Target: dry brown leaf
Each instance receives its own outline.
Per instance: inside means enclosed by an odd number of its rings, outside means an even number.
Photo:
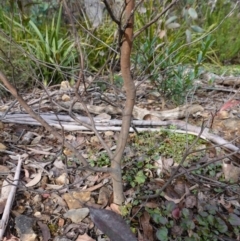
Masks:
[[[224,196],[225,195],[221,195],[220,200],[219,199],[218,203],[222,204],[225,209],[228,210],[229,213],[232,213],[233,211],[233,210],[232,206],[230,202],[225,201]]]
[[[65,139],[69,141],[75,141],[76,139],[77,138],[73,135],[70,134],[66,135]]]
[[[62,173],[59,177],[55,178],[55,181],[57,185],[64,185],[69,184],[69,179],[67,173]]]
[[[156,168],[157,175],[160,176],[163,170],[163,163],[161,155],[157,160],[154,161],[154,165]]]
[[[11,193],[12,186],[10,182],[14,180],[14,177],[10,174],[8,174],[8,175],[4,181],[3,182],[1,191],[0,204],[0,213],[2,213],[5,207],[6,201],[8,198],[10,191]]]
[[[220,112],[217,114],[218,119],[222,120],[227,119],[230,117],[229,113],[226,111],[224,110]]]
[[[85,191],[87,191],[91,192],[100,188],[104,185],[106,184],[100,183],[96,185],[85,189]]]
[[[220,109],[219,111],[220,113],[228,109],[232,109],[232,107],[234,107],[240,104],[240,101],[238,100],[233,99],[231,100],[230,100],[225,103],[224,104]]]
[[[109,137],[114,135],[114,132],[112,131],[107,131],[105,132],[104,133],[105,137]]]
[[[3,143],[0,143],[0,151],[5,151],[7,148]]]
[[[150,216],[148,212],[146,211],[145,210],[143,214],[140,218],[140,222],[141,226],[142,226],[144,239],[151,241],[154,241],[153,228],[151,224],[150,223]]]
[[[30,144],[30,143],[33,138],[35,134],[33,132],[29,131],[23,135],[22,139],[21,144],[26,145]]]
[[[72,194],[74,195],[72,196],[82,202],[86,202],[90,200],[91,196],[91,192],[87,191],[74,191]]]
[[[171,167],[173,166],[174,162],[173,158],[164,158],[163,161],[164,169],[168,171],[170,174],[171,172]]]
[[[20,241],[20,239],[16,237],[11,234],[9,235],[11,236],[5,237],[4,237],[3,241]]]
[[[230,181],[235,183],[239,181],[238,180],[240,176],[240,168],[233,165],[231,161],[227,159],[224,159],[223,162],[222,168],[225,178],[226,181]]]
[[[8,167],[6,166],[0,165],[0,173],[3,174],[8,174],[10,171]]]
[[[62,99],[62,101],[70,101],[70,96],[69,96],[65,94],[63,94]]]
[[[31,187],[34,186],[39,183],[42,177],[42,171],[39,171],[32,180],[28,182],[25,186],[27,187]]]
[[[97,120],[101,121],[106,120],[110,120],[111,119],[111,115],[109,115],[106,113],[102,113],[100,114],[95,117],[94,118],[95,121],[99,121]]]
[[[97,136],[93,136],[90,138],[90,142],[93,143],[99,143],[100,142]]]
[[[104,186],[100,188],[99,194],[98,201],[97,203],[103,205],[101,206],[106,206],[108,204],[109,200],[111,194],[108,188]]]
[[[66,165],[63,163],[61,159],[56,159],[53,164],[56,168],[62,169],[66,169]]]
[[[10,182],[13,181],[14,178],[13,177],[11,174],[9,174],[6,179],[6,180],[3,181],[1,192],[1,199],[7,199],[11,190],[12,185],[11,184]]]
[[[62,81],[60,86],[60,90],[63,91],[70,90],[71,88],[70,83],[67,81]]]
[[[51,236],[50,231],[47,225],[43,223],[40,221],[37,222],[37,223],[41,230],[43,238],[43,241],[49,241],[50,238],[51,240]]]
[[[77,241],[96,241],[93,239],[85,233],[86,234],[81,235],[80,234],[76,240]]]
[[[62,207],[67,207],[66,202],[61,198],[63,197],[60,197],[57,193],[53,192],[52,194],[51,192],[51,197],[54,201],[54,203],[56,203]]]
[[[2,130],[4,128],[4,124],[0,121],[0,130]]]
[[[97,209],[90,207],[89,206],[90,216],[92,220],[95,224],[97,228],[98,228],[112,240],[117,241],[137,241],[136,237],[135,236],[132,232],[130,228],[125,221],[121,216],[112,211],[107,210],[103,209]]]
[[[120,215],[122,214],[120,208],[120,206],[116,204],[113,203],[112,202],[110,206],[111,210]]]
[[[34,145],[39,144],[39,143],[42,138],[42,136],[40,135],[36,136],[38,137],[33,138],[32,143],[31,141],[31,145]]]
[[[159,38],[162,39],[166,36],[166,30],[161,30],[159,33]]]
[[[70,210],[71,209],[75,209],[82,208],[83,204],[90,200],[91,196],[91,192],[85,191],[73,191],[75,192],[65,193],[64,193],[62,197],[66,202]]]
[[[157,203],[153,201],[152,202],[148,202],[144,204],[145,207],[154,208],[155,208],[159,207],[159,203]]]
[[[47,184],[46,185],[46,190],[52,189],[57,190],[64,188],[63,187],[63,185]]]
[[[179,179],[174,183],[174,188],[175,192],[176,192],[180,195],[178,196],[183,196],[185,193],[185,180]]]
[[[65,148],[63,152],[66,156],[72,156],[73,154],[71,150],[66,148]]]
[[[186,196],[185,203],[186,208],[194,208],[192,207],[197,206],[197,200],[195,196],[193,195],[191,195],[187,197]]]
[[[61,218],[59,218],[58,222],[58,226],[61,227],[63,227],[65,223],[65,220]]]

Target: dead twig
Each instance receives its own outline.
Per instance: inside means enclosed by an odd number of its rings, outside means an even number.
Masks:
[[[8,223],[9,216],[13,202],[15,195],[19,179],[21,167],[22,161],[22,160],[19,155],[18,158],[18,164],[15,172],[14,179],[13,183],[11,185],[10,183],[8,184],[13,186],[12,187],[8,197],[4,211],[2,217],[0,225],[0,240],[2,240],[6,227]]]

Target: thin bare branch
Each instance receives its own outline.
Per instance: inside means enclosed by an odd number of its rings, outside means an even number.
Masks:
[[[152,20],[140,29],[135,33],[133,38],[135,39],[138,36],[146,29],[153,24],[158,21],[158,19],[168,11],[172,6],[176,4],[179,0],[174,0],[173,2],[168,5],[165,9]]]
[[[83,165],[82,169],[83,168],[87,170],[96,171],[106,172],[110,172],[113,170],[110,168],[103,168],[91,167],[85,158],[80,154],[76,148],[72,146],[69,142],[64,142],[64,138],[53,128],[39,115],[35,113],[22,97],[23,96],[19,95],[16,89],[7,79],[5,75],[1,72],[0,73],[0,79],[3,83],[5,86],[18,101],[20,104],[26,111],[29,115],[40,123],[48,131],[54,135],[57,139],[63,143],[64,143],[64,146],[71,150],[78,159]]]
[[[120,26],[121,22],[117,19],[112,10],[112,9],[107,0],[103,0],[103,4],[104,3],[107,10],[112,20],[119,26]]]

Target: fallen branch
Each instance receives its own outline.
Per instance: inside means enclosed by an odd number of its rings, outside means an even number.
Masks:
[[[161,118],[161,120],[176,119],[180,119],[197,112],[203,111],[203,107],[199,105],[186,105],[184,106],[178,107],[170,110],[162,111],[151,111],[141,108],[134,106],[133,111],[133,117],[136,119],[144,119],[145,116],[149,115]],[[106,113],[112,115],[119,115],[122,113],[122,109],[118,107],[110,106],[104,106],[86,105],[87,108],[90,113],[97,115],[104,113]],[[72,101],[68,101],[64,102],[58,102],[59,106],[61,106],[66,109],[69,109],[72,103]],[[84,106],[80,103],[76,103],[73,108],[74,111],[85,111]]]
[[[206,73],[202,75],[202,78],[208,82],[213,79],[214,83],[228,86],[236,86],[234,87],[240,86],[240,77],[223,76],[219,76],[212,73]]]
[[[145,131],[161,131],[160,127],[175,126],[177,130],[168,130],[179,133],[197,135],[201,132],[201,128],[187,123],[183,121],[178,120],[158,121],[132,120],[132,123],[136,128],[138,132]],[[70,117],[66,115],[58,115],[58,119],[54,114],[41,114],[40,116],[51,126],[53,126],[59,129],[63,128],[67,131],[90,131],[84,126],[80,125]],[[231,151],[239,151],[240,154],[240,149],[226,140],[217,135],[210,133],[210,129],[205,128],[200,137],[203,139],[210,141],[227,149]],[[122,121],[116,119],[112,120],[102,119],[102,120],[95,117],[94,120],[97,131],[109,131],[107,130],[116,131],[120,131],[122,123]],[[41,124],[27,114],[7,114],[3,120],[1,120],[2,122],[17,123],[22,124],[35,125],[39,126]],[[90,123],[90,118],[78,115],[77,118],[86,123]],[[134,128],[130,128],[130,132],[134,132]],[[2,113],[4,112],[0,112],[0,118]],[[60,120],[61,126],[59,123]]]
[[[9,183],[12,187],[8,197],[4,211],[2,217],[0,225],[0,240],[2,240],[6,227],[8,223],[9,216],[13,202],[15,195],[19,179],[20,173],[21,168],[22,160],[19,155],[18,160],[18,164],[15,173],[14,180],[12,184]]]

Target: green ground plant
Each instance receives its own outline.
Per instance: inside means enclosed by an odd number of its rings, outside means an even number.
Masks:
[[[145,35],[138,38],[135,42],[135,52],[133,52],[133,61],[136,67],[136,75],[148,75],[153,84],[156,86],[157,90],[178,104],[182,104],[185,100],[186,96],[193,86],[194,80],[198,78],[202,72],[201,66],[204,63],[211,52],[214,41],[210,36],[204,38],[201,42],[190,43],[203,35],[204,30],[193,22],[198,17],[197,13],[193,8],[189,8],[187,12],[184,7],[184,20],[181,20],[178,15],[181,13],[171,16],[167,16],[156,23],[149,28],[145,30]],[[153,8],[153,13],[155,8],[154,9],[151,4],[146,8],[146,12],[143,16],[140,13],[136,14],[136,24],[138,29],[141,29],[145,23],[151,21],[152,15],[148,10]],[[190,44],[186,46],[186,40]]]
[[[45,85],[58,83],[66,79],[71,79],[75,72],[78,65],[78,55],[75,46],[74,40],[70,39],[66,30],[61,28],[62,7],[60,6],[57,18],[54,17],[50,26],[46,25],[43,25],[43,28],[38,27],[32,20],[29,20],[28,25],[28,29],[29,39],[20,42],[27,48],[29,54],[35,56],[37,60],[33,65],[34,65],[36,69],[36,73],[43,81]]]
[[[166,205],[160,208],[152,209],[148,208],[146,209],[151,216],[155,224],[161,228],[157,228],[156,235],[159,241],[165,241],[172,240],[171,237],[178,241],[192,241],[199,240],[197,241],[206,240],[219,240],[218,238],[224,235],[227,237],[232,237],[232,235],[239,235],[240,230],[238,225],[240,221],[236,214],[239,212],[236,208],[233,213],[227,214],[225,215],[224,219],[231,223],[234,228],[233,230],[230,230],[226,224],[227,222],[223,220],[223,217],[220,218],[216,215],[220,208],[214,205],[206,204],[203,208],[203,210],[195,214],[194,214],[192,209],[184,208],[180,210],[176,204],[172,202],[167,202]],[[177,210],[181,212],[180,216],[177,218],[172,214]],[[185,237],[180,237],[183,235]]]
[[[240,48],[240,39],[238,38],[238,34],[240,30],[239,21],[239,9],[238,7],[233,11],[235,5],[234,1],[218,0],[216,4],[215,10],[211,12],[211,8],[207,8],[206,3],[201,6],[201,10],[204,15],[205,20],[204,25],[207,27],[214,27],[218,26],[218,28],[212,33],[212,37],[215,41],[214,45],[215,53],[213,58],[217,59],[223,64],[232,62],[236,63],[240,63],[240,58],[239,54]],[[228,14],[229,16],[226,18],[225,18]],[[224,20],[221,24],[221,22],[224,18]],[[230,15],[229,14],[232,11]]]
[[[19,44],[22,49],[22,56],[14,61],[19,66],[26,62],[26,58],[31,59],[31,72],[30,76],[34,76],[46,85],[58,83],[66,79],[71,80],[76,72],[79,65],[78,60],[78,54],[75,45],[74,40],[70,38],[70,36],[66,28],[61,27],[62,23],[62,6],[60,6],[57,16],[53,16],[51,24],[48,24],[46,20],[36,24],[35,19],[31,20],[30,16],[25,18],[26,21],[21,21],[15,17],[8,17],[6,10],[2,12],[4,17],[0,19],[0,24],[5,33],[11,32],[11,37],[16,44]],[[9,38],[1,34],[1,41],[8,43],[11,49]],[[12,24],[8,25],[10,21]]]

